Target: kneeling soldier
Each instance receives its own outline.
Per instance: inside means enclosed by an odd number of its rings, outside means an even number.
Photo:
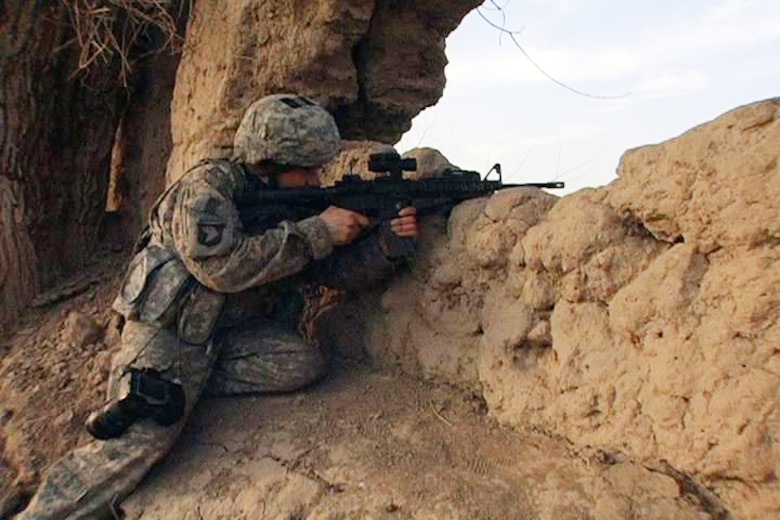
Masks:
[[[318,380],[327,372],[326,360],[307,327],[322,309],[333,303],[328,288],[353,290],[379,281],[394,272],[398,259],[389,258],[384,236],[361,214],[333,206],[314,217],[301,207],[270,207],[252,212],[252,222],[244,221],[235,201],[243,194],[256,190],[319,186],[319,168],[333,158],[339,149],[339,133],[331,115],[312,101],[299,95],[274,95],[256,101],[247,111],[236,133],[233,158],[204,160],[163,193],[151,210],[149,222],[113,307],[125,317],[121,349],[113,360],[106,407],[90,416],[86,427],[98,439],[66,455],[52,466],[21,519],[70,519],[92,517],[128,495],[153,465],[170,450],[199,396],[293,391]],[[391,223],[391,232],[400,237],[416,238],[417,226],[415,208],[404,208]]]

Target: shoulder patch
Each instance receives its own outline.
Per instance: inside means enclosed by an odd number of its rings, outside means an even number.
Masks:
[[[238,216],[238,212],[232,202],[212,190],[199,194],[185,203],[181,209],[178,240],[183,255],[193,258],[201,258],[226,255],[233,251],[237,237],[243,230]]]
[[[198,242],[203,245],[211,247],[220,243],[223,239],[223,233],[226,225],[221,223],[207,224],[202,224],[204,223],[198,225]]]

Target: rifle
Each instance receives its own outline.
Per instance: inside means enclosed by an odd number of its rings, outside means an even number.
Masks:
[[[368,170],[382,175],[372,180],[364,180],[354,174],[348,174],[330,187],[293,188],[289,189],[265,189],[239,195],[236,202],[243,218],[255,208],[260,211],[267,207],[292,206],[306,209],[312,215],[317,214],[331,206],[341,207],[380,220],[390,256],[395,258],[408,257],[414,253],[414,243],[412,239],[398,237],[389,230],[389,221],[395,217],[402,208],[410,206],[417,208],[418,216],[438,212],[446,212],[465,200],[489,195],[498,190],[516,187],[531,187],[556,189],[565,187],[563,182],[551,182],[516,184],[503,184],[500,164],[496,164],[483,179],[477,171],[447,170],[439,174],[417,180],[403,179],[403,171],[416,171],[416,158],[403,159],[395,152],[370,154],[368,162]],[[497,179],[487,179],[493,171],[497,174]]]

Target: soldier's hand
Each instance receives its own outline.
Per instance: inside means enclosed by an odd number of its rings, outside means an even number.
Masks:
[[[331,206],[318,216],[326,223],[332,240],[335,245],[345,245],[352,242],[358,237],[365,227],[370,226],[370,220],[365,216],[353,211],[333,206]]]
[[[417,212],[415,207],[411,206],[400,210],[397,218],[392,219],[390,222],[390,227],[394,234],[400,237],[407,238],[417,238]]]

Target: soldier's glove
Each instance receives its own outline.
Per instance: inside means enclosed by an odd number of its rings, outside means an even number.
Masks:
[[[137,370],[130,369],[130,385],[124,393],[104,406],[101,410],[91,413],[88,417],[85,424],[87,430],[93,437],[103,440],[119,437],[137,420],[149,417],[162,426],[171,426],[184,415],[185,399],[184,389],[179,384],[163,379],[157,370],[150,369]]]

